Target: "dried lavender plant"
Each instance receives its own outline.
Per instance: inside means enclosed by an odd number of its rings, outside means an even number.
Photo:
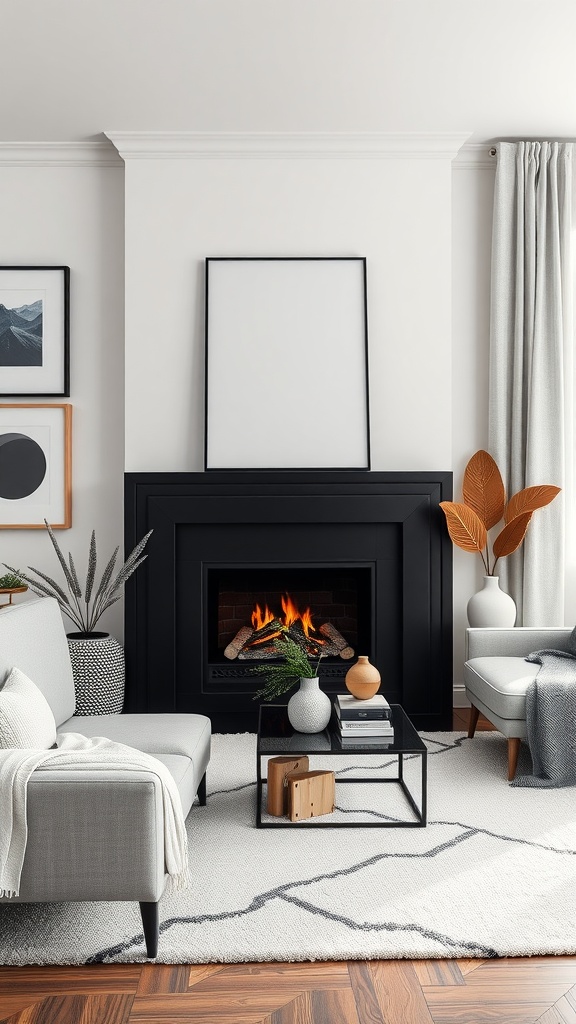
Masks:
[[[120,591],[126,582],[147,557],[143,551],[152,531],[148,532],[135,547],[114,577],[113,575],[119,548],[115,549],[104,570],[96,591],[93,595],[97,569],[97,551],[95,531],[91,534],[86,581],[83,594],[73,558],[70,552],[67,563],[49,523],[44,519],[46,528],[62,569],[68,591],[68,595],[59,583],[39,570],[29,566],[29,570],[35,577],[19,571],[18,575],[36,595],[53,597],[58,603],[61,610],[74,624],[81,633],[90,634],[105,611],[121,598]],[[10,572],[17,571],[4,563]]]

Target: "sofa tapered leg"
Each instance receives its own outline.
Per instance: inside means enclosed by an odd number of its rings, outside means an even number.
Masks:
[[[201,806],[205,806],[207,802],[206,781],[206,773],[205,773],[198,787],[197,794],[199,799],[199,803]]]
[[[519,752],[521,742],[520,738],[510,737],[508,739],[508,780],[510,781],[514,779],[516,771]]]
[[[470,711],[468,733],[468,738],[473,738],[475,733],[476,728],[479,716],[479,709],[472,705],[471,704]]]
[[[149,959],[156,959],[158,951],[159,929],[159,902],[140,902],[140,907],[143,929],[147,955]]]

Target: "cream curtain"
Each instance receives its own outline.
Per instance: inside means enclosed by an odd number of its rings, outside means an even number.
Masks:
[[[565,508],[571,485],[573,419],[572,414],[572,328],[571,209],[573,143],[520,142],[498,144],[494,209],[492,255],[489,424],[489,449],[501,469],[508,495],[533,484],[555,484],[564,489],[551,505],[534,513],[525,542],[518,552],[499,563],[502,587],[512,595],[518,607],[517,625],[555,625],[564,623]]]

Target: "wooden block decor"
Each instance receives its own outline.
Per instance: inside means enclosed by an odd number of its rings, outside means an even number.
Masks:
[[[297,821],[333,812],[335,804],[335,776],[333,771],[317,770],[298,773],[292,773],[287,777],[288,787],[288,814],[291,821]]]
[[[277,816],[284,816],[287,812],[288,801],[287,776],[292,772],[307,772],[309,768],[309,759],[307,755],[301,755],[296,757],[286,757],[280,756],[269,759],[267,767],[267,810],[270,815]]]

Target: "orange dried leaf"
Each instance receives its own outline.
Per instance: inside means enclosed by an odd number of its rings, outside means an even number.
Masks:
[[[553,485],[542,485],[536,486],[528,487],[520,491],[511,498],[505,512],[505,523],[509,523],[518,516],[526,512],[532,512],[550,503],[560,491],[561,489]]]
[[[474,552],[482,552],[487,543],[487,535],[485,526],[475,511],[466,504],[446,501],[439,503],[445,514],[449,534],[454,544],[467,551]]]
[[[463,487],[463,497],[466,504],[475,511],[488,530],[500,521],[504,513],[505,503],[505,490],[501,475],[497,465],[489,453],[480,449],[469,461],[464,472]]]
[[[493,553],[496,558],[504,557],[514,552],[522,543],[526,534],[529,523],[533,513],[530,511],[521,514],[517,516],[506,525],[495,540],[493,546]]]

